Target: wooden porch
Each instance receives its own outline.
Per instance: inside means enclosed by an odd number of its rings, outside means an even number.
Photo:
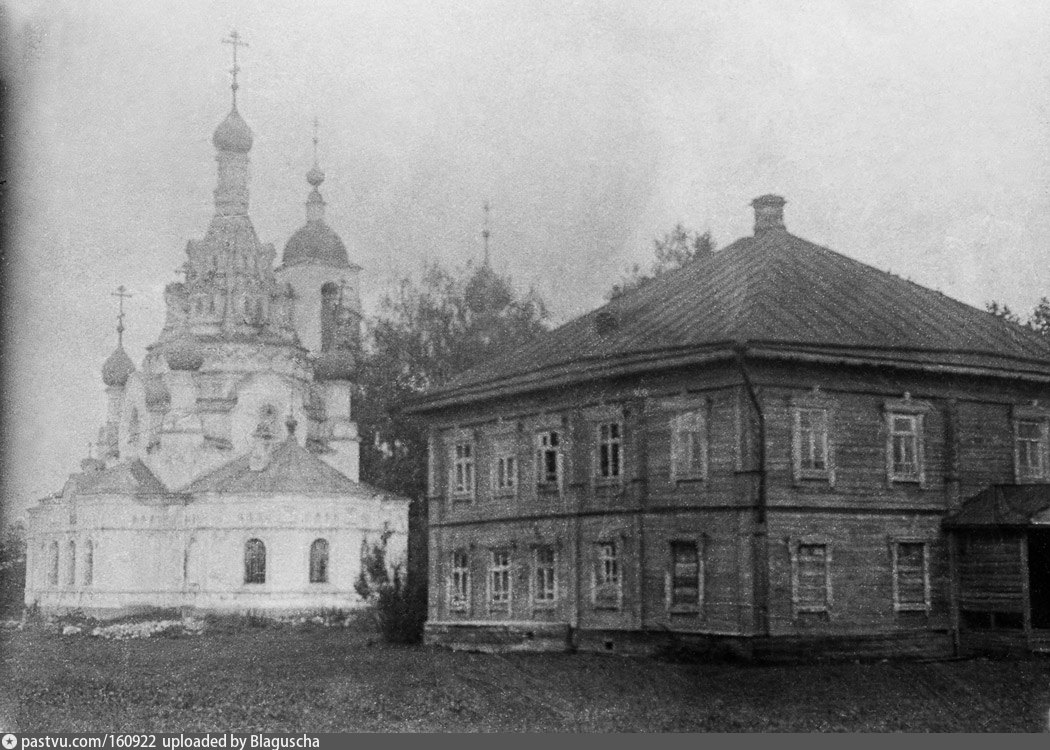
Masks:
[[[946,520],[951,542],[953,617],[960,653],[1050,653],[1050,485],[1003,485],[989,487],[965,503],[958,513]]]

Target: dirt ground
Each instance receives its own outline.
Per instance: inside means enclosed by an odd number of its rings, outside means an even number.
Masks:
[[[445,731],[1046,731],[1050,705],[1050,660],[846,663],[785,666],[695,663],[587,654],[529,654],[495,655],[456,653],[419,646],[393,647],[350,629],[269,627],[144,640],[114,641],[27,631],[0,634],[2,685],[0,723],[5,731],[236,731],[240,732]]]

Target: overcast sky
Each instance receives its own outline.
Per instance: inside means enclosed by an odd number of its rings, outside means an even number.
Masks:
[[[137,364],[163,324],[162,288],[183,261],[186,240],[201,237],[211,214],[215,171],[210,135],[229,109],[229,48],[218,42],[235,26],[251,46],[241,56],[240,110],[253,129],[251,214],[261,239],[279,246],[303,223],[313,118],[318,116],[329,223],[341,234],[363,271],[366,306],[427,258],[458,265],[481,254],[482,202],[491,200],[493,261],[523,286],[535,285],[560,322],[595,306],[626,267],[650,260],[652,239],[679,223],[711,231],[721,246],[751,231],[750,199],[772,191],[786,196],[789,231],[978,306],[993,298],[1027,311],[1050,290],[1050,3],[941,0],[778,0],[590,2],[563,0],[250,2],[21,0],[3,5],[5,65],[15,85],[14,160],[18,242],[8,249],[4,427],[8,510],[17,515],[32,500],[57,489],[85,455],[105,412],[99,368],[115,345],[113,288],[130,287],[126,345]]]

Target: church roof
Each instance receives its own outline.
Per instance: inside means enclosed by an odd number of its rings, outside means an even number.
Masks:
[[[292,440],[285,440],[273,446],[269,461],[263,470],[254,471],[249,467],[250,456],[243,455],[196,480],[185,491],[192,493],[257,493],[280,494],[345,495],[362,496],[391,495],[368,484],[353,481]]]
[[[151,495],[168,493],[167,488],[140,459],[135,459],[128,462],[121,463],[102,470],[96,473],[85,473],[77,475],[76,492],[81,495],[120,494],[129,495]]]
[[[743,345],[756,356],[824,358],[862,363],[958,368],[1050,379],[1050,343],[1039,334],[934,291],[795,236],[779,227],[739,239],[720,251],[697,258],[680,269],[657,278],[519,348],[469,370],[419,399],[411,410],[420,411],[512,392],[541,389],[588,378],[642,371],[727,356]]]
[[[345,268],[350,265],[345,244],[336,232],[330,228],[323,219],[308,220],[305,225],[295,232],[285,245],[282,260],[283,266],[289,266],[314,263]]]

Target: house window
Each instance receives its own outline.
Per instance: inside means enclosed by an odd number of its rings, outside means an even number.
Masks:
[[[320,538],[313,541],[310,547],[309,560],[309,581],[312,583],[328,583],[329,544],[326,539]]]
[[[502,494],[513,494],[517,484],[517,464],[515,455],[503,455],[496,458],[496,474],[495,481],[496,491]]]
[[[57,541],[53,541],[50,545],[49,549],[48,570],[48,586],[57,586],[59,581],[59,545]]]
[[[793,598],[796,612],[826,612],[830,606],[829,553],[827,544],[814,544],[804,543],[797,546],[794,562]]]
[[[64,579],[63,583],[68,586],[73,586],[75,582],[76,558],[76,545],[74,541],[70,540],[67,544],[67,555]]]
[[[596,607],[603,608],[619,608],[621,599],[621,578],[617,546],[616,542],[601,542],[596,545],[596,560],[593,583],[593,600]]]
[[[490,609],[508,610],[510,606],[511,594],[510,552],[503,550],[492,551],[489,581],[489,595]]]
[[[470,580],[469,559],[466,551],[458,550],[452,552],[449,582],[449,606],[452,611],[464,611],[468,609],[470,593]]]
[[[827,478],[829,474],[828,423],[828,413],[826,409],[818,408],[799,408],[795,410],[794,433],[794,454],[796,478]]]
[[[91,586],[93,583],[93,562],[94,544],[90,539],[85,543],[82,576],[83,586]]]
[[[540,433],[537,437],[537,483],[542,486],[558,486],[561,482],[561,443],[559,431],[547,431]]]
[[[535,547],[533,551],[534,568],[533,601],[535,607],[554,606],[557,598],[557,591],[555,553],[554,548],[549,545]]]
[[[702,600],[703,572],[698,544],[694,541],[675,541],[670,544],[671,562],[669,594],[669,604],[672,611],[698,611]]]
[[[676,415],[671,421],[671,481],[705,478],[707,470],[706,429],[704,415],[700,410]]]
[[[929,576],[927,546],[925,542],[901,541],[893,544],[893,589],[895,610],[899,611],[928,610],[930,605]]]
[[[474,446],[472,442],[462,442],[454,444],[453,455],[453,472],[452,493],[461,497],[472,497],[474,493]]]
[[[598,450],[597,473],[598,478],[602,480],[615,480],[620,478],[622,473],[622,427],[620,422],[606,422],[598,425]]]
[[[921,481],[923,468],[920,436],[921,415],[889,413],[889,426],[890,478],[894,481]]]
[[[1045,421],[1037,420],[1017,420],[1015,424],[1015,456],[1016,474],[1018,480],[1036,480],[1046,478],[1047,432],[1047,426]]]
[[[266,570],[266,551],[264,543],[258,539],[251,539],[246,542],[244,560],[245,569],[244,580],[245,584],[265,584]]]

